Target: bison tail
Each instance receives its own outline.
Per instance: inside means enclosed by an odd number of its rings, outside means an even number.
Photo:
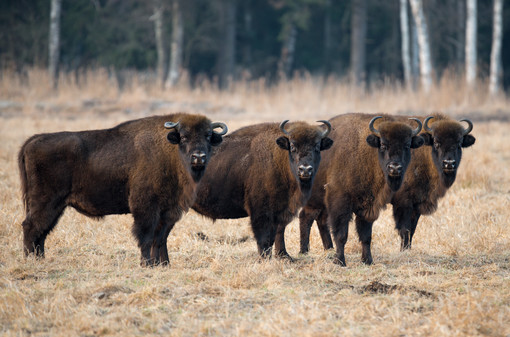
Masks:
[[[28,214],[28,189],[27,174],[25,162],[25,145],[28,143],[25,143],[21,149],[18,155],[18,163],[20,174],[20,175],[22,198],[25,210]]]

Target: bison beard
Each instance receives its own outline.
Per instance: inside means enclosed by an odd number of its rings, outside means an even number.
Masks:
[[[391,196],[400,188],[408,165],[411,159],[411,149],[418,148],[423,145],[423,139],[417,135],[421,128],[421,122],[415,118],[413,123],[418,123],[418,127],[414,129],[390,115],[378,116],[363,114],[348,114],[338,116],[330,120],[334,130],[330,135],[337,146],[325,154],[314,185],[312,189],[312,195],[300,214],[301,253],[307,253],[311,225],[317,220],[323,242],[328,249],[333,247],[328,227],[331,229],[337,250],[335,262],[341,265],[345,265],[344,247],[348,236],[348,224],[353,214],[356,214],[356,227],[359,239],[362,245],[362,261],[370,265],[373,261],[371,250],[372,223],[378,218],[380,210],[391,200]],[[381,117],[382,121],[377,130],[374,126],[374,122]],[[277,237],[277,241],[284,239]]]
[[[213,219],[227,219],[240,218],[249,216],[260,256],[269,258],[277,231],[282,230],[289,223],[309,197],[314,178],[319,166],[322,151],[330,148],[333,142],[328,136],[331,128],[328,122],[319,121],[326,125],[326,130],[301,122],[291,123],[288,128],[286,120],[279,126],[275,124],[261,124],[245,127],[225,137],[225,141],[215,150],[216,156],[212,160],[197,190],[197,198],[193,208],[198,212]],[[275,245],[275,255],[290,258],[283,242]]]
[[[211,146],[220,144],[228,128],[222,123],[212,123],[204,116],[179,113],[165,116],[157,116],[126,122],[111,129],[76,132],[65,132],[35,135],[27,140],[21,148],[18,158],[26,217],[23,223],[25,253],[43,257],[45,252],[45,240],[67,206],[73,207],[80,212],[91,217],[100,217],[110,214],[132,213],[134,219],[133,232],[141,251],[143,266],[168,262],[166,239],[175,223],[194,202],[196,184],[202,176],[211,155]],[[221,128],[222,132],[215,132],[215,128]]]

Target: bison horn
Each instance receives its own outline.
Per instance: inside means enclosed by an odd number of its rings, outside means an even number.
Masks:
[[[464,129],[463,135],[467,135],[468,134],[472,131],[473,127],[473,123],[468,119],[463,119],[459,121],[462,122],[466,122],[468,124],[468,128],[466,129]]]
[[[377,116],[373,118],[372,119],[369,124],[369,128],[374,134],[379,135],[380,135],[380,134],[379,130],[376,129],[373,124],[374,124],[374,122],[378,119],[382,118],[382,116]]]
[[[427,117],[424,121],[424,127],[423,125],[425,131],[431,132],[433,131],[429,125],[428,124],[429,120],[435,118],[432,116]]]
[[[289,120],[285,120],[283,121],[282,121],[279,127],[282,132],[286,135],[290,135],[289,134],[285,129],[285,126],[287,122],[288,124]]]
[[[180,122],[175,123],[173,122],[165,122],[164,127],[168,129],[176,128],[178,127]]]
[[[211,124],[212,130],[213,128],[213,132],[221,136],[225,135],[228,131],[226,124],[219,122],[215,122]],[[220,132],[215,132],[214,129],[216,129],[216,128],[220,128],[223,130]]]
[[[413,120],[417,122],[418,123],[418,127],[417,128],[413,130],[412,135],[413,137],[417,135],[418,135],[418,134],[422,129],[422,122],[417,118],[409,118],[409,120]]]
[[[328,121],[324,120],[321,120],[317,121],[317,122],[325,124],[327,128],[321,135],[321,138],[326,138],[329,134],[331,131],[332,127],[330,123]]]

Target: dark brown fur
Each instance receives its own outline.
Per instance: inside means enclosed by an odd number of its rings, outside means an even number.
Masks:
[[[191,165],[190,155],[199,151],[210,156],[211,146],[221,143],[222,137],[212,131],[210,121],[202,115],[174,114],[165,116],[156,116],[127,122],[110,129],[75,132],[64,132],[34,135],[25,142],[19,153],[19,165],[23,198],[26,210],[26,218],[23,222],[25,254],[34,253],[39,256],[44,256],[44,244],[46,236],[54,227],[66,207],[71,206],[87,216],[100,217],[110,214],[132,213],[134,218],[133,231],[142,253],[142,264],[168,262],[168,255],[166,251],[151,256],[151,245],[153,250],[161,245],[162,235],[169,231],[194,202],[197,182],[203,173],[203,168]],[[179,128],[170,130],[164,128],[164,122],[180,122]]]
[[[325,154],[312,191],[312,196],[300,214],[301,253],[307,252],[310,228],[314,220],[317,220],[325,246],[333,247],[328,230],[328,224],[332,232],[337,250],[335,262],[345,266],[344,246],[347,240],[349,222],[354,212],[356,216],[356,226],[359,238],[362,244],[362,261],[368,264],[373,262],[370,248],[371,242],[372,224],[378,217],[380,212],[391,199],[400,186],[411,156],[410,148],[420,147],[424,141],[418,136],[412,137],[412,128],[405,123],[399,122],[394,116],[384,115],[377,127],[380,132],[380,138],[373,135],[368,127],[370,120],[376,115],[358,114],[339,115],[329,121],[335,130],[330,135],[335,143],[334,148]],[[399,177],[389,176],[386,165],[394,161],[402,164],[402,172]]]
[[[194,209],[200,213],[213,219],[226,219],[250,217],[252,229],[256,239],[260,256],[270,256],[277,229],[283,229],[293,219],[309,197],[314,175],[320,163],[320,151],[330,148],[332,142],[330,138],[321,138],[322,128],[297,121],[288,126],[289,136],[284,135],[277,124],[261,124],[245,127],[225,137],[225,141],[215,151],[218,155],[213,157],[206,173],[199,185]],[[310,179],[304,180],[298,176],[297,167],[305,162],[313,167],[313,174]],[[275,255],[289,257],[283,245],[276,245]]]

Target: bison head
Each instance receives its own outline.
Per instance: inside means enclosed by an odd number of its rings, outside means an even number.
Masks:
[[[294,123],[292,127],[288,130],[286,129],[287,119],[280,124],[280,130],[285,134],[276,140],[277,145],[282,149],[288,151],[291,171],[300,182],[301,188],[310,189],[319,166],[321,158],[320,151],[329,149],[332,145],[334,141],[327,136],[331,130],[331,124],[327,121],[317,121],[322,123],[326,126],[325,130],[319,127],[314,127],[302,122]]]
[[[203,175],[207,164],[211,155],[211,146],[219,145],[222,141],[222,136],[227,133],[228,129],[224,123],[216,122],[212,123],[205,117],[198,118],[192,115],[186,115],[176,122],[167,122],[163,125],[168,129],[171,129],[167,136],[168,141],[179,146],[179,152],[184,163],[196,183]],[[218,128],[222,128],[220,132],[214,130]]]
[[[379,129],[374,128],[374,122],[378,119],[383,117],[379,116],[373,118],[369,124],[369,128],[373,133],[366,138],[367,143],[371,146],[378,149],[378,158],[380,166],[383,172],[389,187],[393,191],[397,191],[400,187],[403,181],[404,176],[411,159],[411,148],[418,148],[424,144],[424,140],[417,134],[421,131],[422,125],[419,119],[413,118],[409,118],[418,124],[417,128],[413,130],[410,126],[404,123],[396,122],[383,122],[379,125]]]
[[[475,137],[469,134],[474,126],[469,119],[464,119],[459,122],[450,120],[439,120],[435,122],[429,127],[429,121],[435,117],[430,116],[425,119],[424,126],[425,131],[422,135],[425,141],[425,144],[432,147],[432,155],[433,161],[445,185],[450,188],[456,178],[457,170],[460,164],[462,153],[462,148],[472,146],[475,142]],[[464,129],[460,122],[466,122],[468,127]]]

